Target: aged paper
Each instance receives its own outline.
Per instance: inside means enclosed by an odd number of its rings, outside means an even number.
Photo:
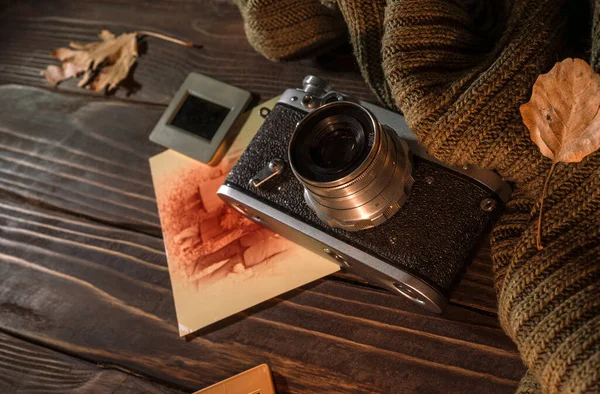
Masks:
[[[246,123],[219,165],[214,168],[170,150],[150,158],[151,169],[167,254],[180,335],[184,336],[215,322],[283,293],[335,272],[339,269],[337,265],[302,248],[245,218],[222,202],[216,192],[239,157],[262,123],[258,108],[275,105],[276,99],[254,108]]]

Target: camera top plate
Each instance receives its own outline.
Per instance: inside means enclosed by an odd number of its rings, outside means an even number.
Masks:
[[[295,108],[308,113],[325,104],[335,101],[349,101],[359,104],[370,111],[381,124],[391,127],[401,139],[406,141],[412,153],[420,157],[461,174],[473,180],[495,192],[504,203],[508,202],[513,189],[494,171],[478,168],[472,165],[454,166],[446,165],[433,157],[419,144],[417,136],[410,130],[403,116],[400,114],[342,93],[334,89],[323,79],[310,75],[304,78],[302,88],[291,88],[284,91],[278,102]]]

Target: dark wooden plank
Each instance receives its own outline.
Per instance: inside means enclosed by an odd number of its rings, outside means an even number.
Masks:
[[[12,120],[0,120],[0,135],[5,142],[4,146],[13,146],[7,160],[12,160],[0,178],[5,188],[30,197],[101,220],[143,230],[158,235],[159,231],[155,209],[151,201],[153,194],[148,187],[127,183],[137,177],[146,185],[150,186],[147,168],[132,151],[147,158],[161,149],[147,143],[146,136],[163,109],[150,106],[129,106],[125,103],[113,104],[109,102],[81,99],[34,90],[27,95],[20,92],[21,100],[8,93],[9,99],[0,104],[3,113],[14,115]],[[266,74],[265,86],[261,86],[256,76],[247,78],[250,85],[239,85],[268,96],[274,95],[287,86],[294,86],[304,74],[303,68],[324,75],[313,61],[278,64],[267,62],[251,50],[245,40],[237,10],[226,3],[202,2],[166,4],[151,2],[147,11],[136,15],[146,29],[151,23],[193,39],[195,34],[201,34],[209,52],[212,44],[213,49],[225,53],[228,49],[243,57],[243,62],[234,61],[234,57],[205,56],[193,66],[209,66],[211,58],[221,64],[231,62],[233,69],[219,66],[202,71],[219,78],[246,78],[245,73],[260,70]],[[125,18],[121,8],[126,6],[120,3],[88,3],[75,7],[58,2],[52,9],[61,9],[74,18],[42,17],[41,21],[32,15],[49,15],[51,10],[44,4],[20,2],[10,7],[5,16],[8,21],[29,14],[30,21],[20,21],[17,26],[6,24],[1,25],[14,30],[8,37],[21,40],[29,34],[35,35],[35,46],[52,37],[53,30],[64,40],[69,33],[77,34],[74,38],[83,40],[92,38],[99,26],[94,27],[93,18],[111,14],[106,23],[136,23],[137,19]],[[475,260],[454,296],[454,302],[494,313],[496,301],[490,276],[491,265],[483,253]],[[18,75],[36,62],[36,57],[28,53],[27,48],[36,49],[30,45],[22,47],[9,41],[0,47],[0,65],[3,50],[28,59],[27,64],[7,60],[0,68],[0,82],[3,68],[22,67]],[[131,96],[143,100],[166,102],[188,71],[184,71],[179,77],[148,82],[142,91],[154,96],[156,87],[170,86],[160,99],[143,96]],[[356,72],[337,72],[325,75],[341,86],[350,86],[354,94],[369,99],[369,93],[357,79]],[[52,151],[40,158],[23,157],[23,152],[35,143],[53,144]],[[99,188],[94,184],[80,185],[74,190],[68,182],[78,179],[80,173],[96,167],[101,173],[85,174],[103,185]],[[157,55],[157,61],[164,61],[171,56],[167,50],[182,51],[176,58],[187,58],[188,48],[177,48],[168,43],[155,42],[151,45],[166,45]],[[186,23],[174,23],[182,9],[188,15],[199,15],[191,24],[193,33],[186,36]],[[84,120],[71,117],[72,105],[79,105],[82,112],[88,114]],[[62,137],[61,128],[75,134],[64,146],[57,143]],[[171,18],[164,18],[155,11],[166,7],[176,8]],[[29,146],[26,141],[16,141],[15,132],[21,140],[32,129],[37,129]],[[183,69],[163,66],[159,79]],[[64,162],[48,163],[49,157],[66,154]],[[20,177],[5,173],[16,166],[23,171]],[[30,83],[11,74],[6,80]],[[48,173],[36,175],[40,165],[45,165]],[[37,110],[51,101],[53,105],[45,112]],[[46,125],[53,125],[55,133],[45,134]],[[122,150],[112,148],[111,144],[118,144]],[[106,139],[98,144],[98,135]],[[45,22],[57,25],[43,27]],[[40,65],[41,68],[48,62],[46,58]],[[74,139],[78,145],[68,145]],[[93,156],[84,159],[81,154]]]
[[[279,392],[437,392],[443,387],[445,392],[470,392],[475,386],[479,392],[513,392],[524,370],[514,345],[503,333],[494,317],[451,305],[443,316],[430,315],[401,298],[386,292],[336,281],[322,280],[260,305],[203,331],[189,343],[178,338],[165,258],[160,240],[151,236],[103,225],[65,214],[4,201],[0,207],[0,328],[41,344],[100,363],[109,363],[191,390],[208,385],[263,362],[271,364]]]
[[[323,280],[268,302],[206,330],[189,344],[176,338],[175,318],[164,256],[147,163],[146,159],[162,149],[147,142],[147,135],[187,73],[195,70],[250,90],[267,98],[298,84],[305,74],[314,73],[328,78],[336,86],[363,99],[374,100],[346,55],[289,63],[270,63],[254,52],[245,39],[238,10],[227,1],[165,1],[123,2],[94,0],[83,2],[22,0],[6,3],[0,14],[0,83],[46,86],[38,72],[52,61],[47,52],[72,40],[93,40],[102,27],[118,32],[139,29],[152,30],[204,43],[205,49],[193,50],[150,39],[132,77],[143,87],[129,97],[122,88],[116,95],[125,102],[92,97],[69,82],[58,90],[85,94],[71,95],[39,89],[10,86],[0,88],[0,236],[0,327],[7,331],[96,362],[112,364],[193,390],[210,384],[265,361],[273,367],[279,392],[439,392],[442,386],[445,392],[512,392],[524,370],[517,353],[497,324],[489,255],[484,248],[467,273],[444,316],[430,316],[400,298],[380,290],[358,285],[355,279],[341,276],[336,280]]]
[[[65,393],[131,394],[144,393],[154,394],[165,393],[180,393],[182,392],[122,371],[113,369],[109,366],[99,366],[28,342],[0,332],[0,392],[13,394],[54,393]]]
[[[0,188],[22,196],[101,221],[160,235],[160,226],[147,158],[165,149],[148,141],[148,135],[164,109],[160,106],[128,103],[77,95],[60,94],[41,89],[11,85],[0,86],[0,114]]]
[[[494,287],[493,277],[492,262],[490,252],[489,239],[486,239],[481,246],[474,257],[464,276],[451,297],[451,302],[458,305],[462,305],[495,314],[497,311],[497,299]]]
[[[5,11],[5,10],[11,6],[12,6],[19,0],[0,0],[0,14]]]
[[[77,95],[68,95],[37,88],[14,85],[0,86],[0,111],[3,115],[0,119],[0,190],[49,206],[78,214],[101,222],[160,236],[160,227],[147,159],[164,149],[147,141],[147,136],[164,109],[160,106],[109,100]],[[496,304],[487,249],[483,248],[454,294],[452,302],[495,313]]]
[[[332,59],[329,55],[318,60],[305,60],[281,64],[270,62],[254,51],[247,41],[238,9],[228,1],[132,1],[124,2],[95,0],[75,3],[65,0],[48,2],[27,0],[12,3],[0,17],[0,36],[4,37],[0,50],[0,83],[15,83],[39,86],[47,86],[39,73],[46,65],[57,63],[48,55],[54,48],[67,45],[70,40],[81,41],[94,41],[101,29],[109,29],[116,33],[138,30],[150,30],[194,41],[203,45],[203,49],[193,49],[150,38],[134,71],[131,86],[138,84],[137,92],[130,95],[122,88],[116,93],[116,97],[167,104],[189,72],[196,71],[252,91],[266,99],[279,94],[286,88],[299,86],[304,75],[313,73],[329,79],[335,86],[361,98],[375,100],[357,70],[353,59],[346,55]],[[61,86],[60,90],[81,91],[73,81]]]

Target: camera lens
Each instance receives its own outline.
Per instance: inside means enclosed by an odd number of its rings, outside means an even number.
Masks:
[[[330,169],[337,169],[351,162],[357,156],[358,148],[358,144],[354,134],[348,129],[342,129],[331,132],[320,139],[317,143],[312,145],[310,149],[311,157],[316,164],[323,168]]]
[[[290,157],[299,175],[313,182],[329,182],[336,181],[349,175],[367,159],[374,140],[375,131],[371,124],[371,120],[359,105],[344,106],[345,102],[335,102],[321,107],[305,117],[300,123],[293,138],[292,146],[290,146]],[[340,103],[346,109],[342,111],[339,110]],[[316,112],[318,116],[313,116]]]
[[[289,157],[291,168],[305,188],[305,198],[308,204],[323,221],[332,226],[354,231],[370,228],[382,223],[398,211],[406,199],[412,185],[411,166],[407,144],[398,138],[393,130],[380,124],[367,109],[355,103],[343,101],[326,104],[310,113],[299,123],[290,142]]]
[[[315,128],[316,130],[308,141],[308,152],[311,160],[307,163],[315,173],[328,174],[340,174],[357,163],[362,159],[361,155],[365,149],[365,139],[364,130],[358,121],[348,116],[335,116],[335,115],[322,120]]]

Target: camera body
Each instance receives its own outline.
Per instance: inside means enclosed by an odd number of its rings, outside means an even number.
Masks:
[[[301,89],[289,89],[284,92],[218,191],[218,195],[240,213],[319,255],[329,258],[347,270],[391,291],[404,296],[431,311],[440,313],[446,304],[451,290],[458,282],[482,238],[511,194],[510,187],[494,172],[465,166],[460,168],[447,166],[430,157],[419,144],[401,115],[366,102],[362,102],[333,89],[324,80],[307,75]],[[410,164],[403,176],[403,184],[395,186],[393,181],[386,186],[384,194],[391,190],[396,194],[391,205],[382,210],[372,226],[349,228],[340,223],[334,224],[315,211],[310,195],[320,198],[320,191],[313,192],[299,174],[302,158],[294,159],[292,149],[298,150],[296,130],[308,114],[326,106],[331,113],[335,102],[347,102],[364,109],[388,129],[393,129],[397,135],[390,139],[401,155],[403,146],[408,147]],[[373,171],[375,178],[385,170]],[[337,198],[348,205],[348,198]],[[341,153],[333,151],[334,159]],[[392,164],[401,161],[400,155]],[[346,185],[356,185],[354,180]],[[356,178],[361,181],[366,175]]]

